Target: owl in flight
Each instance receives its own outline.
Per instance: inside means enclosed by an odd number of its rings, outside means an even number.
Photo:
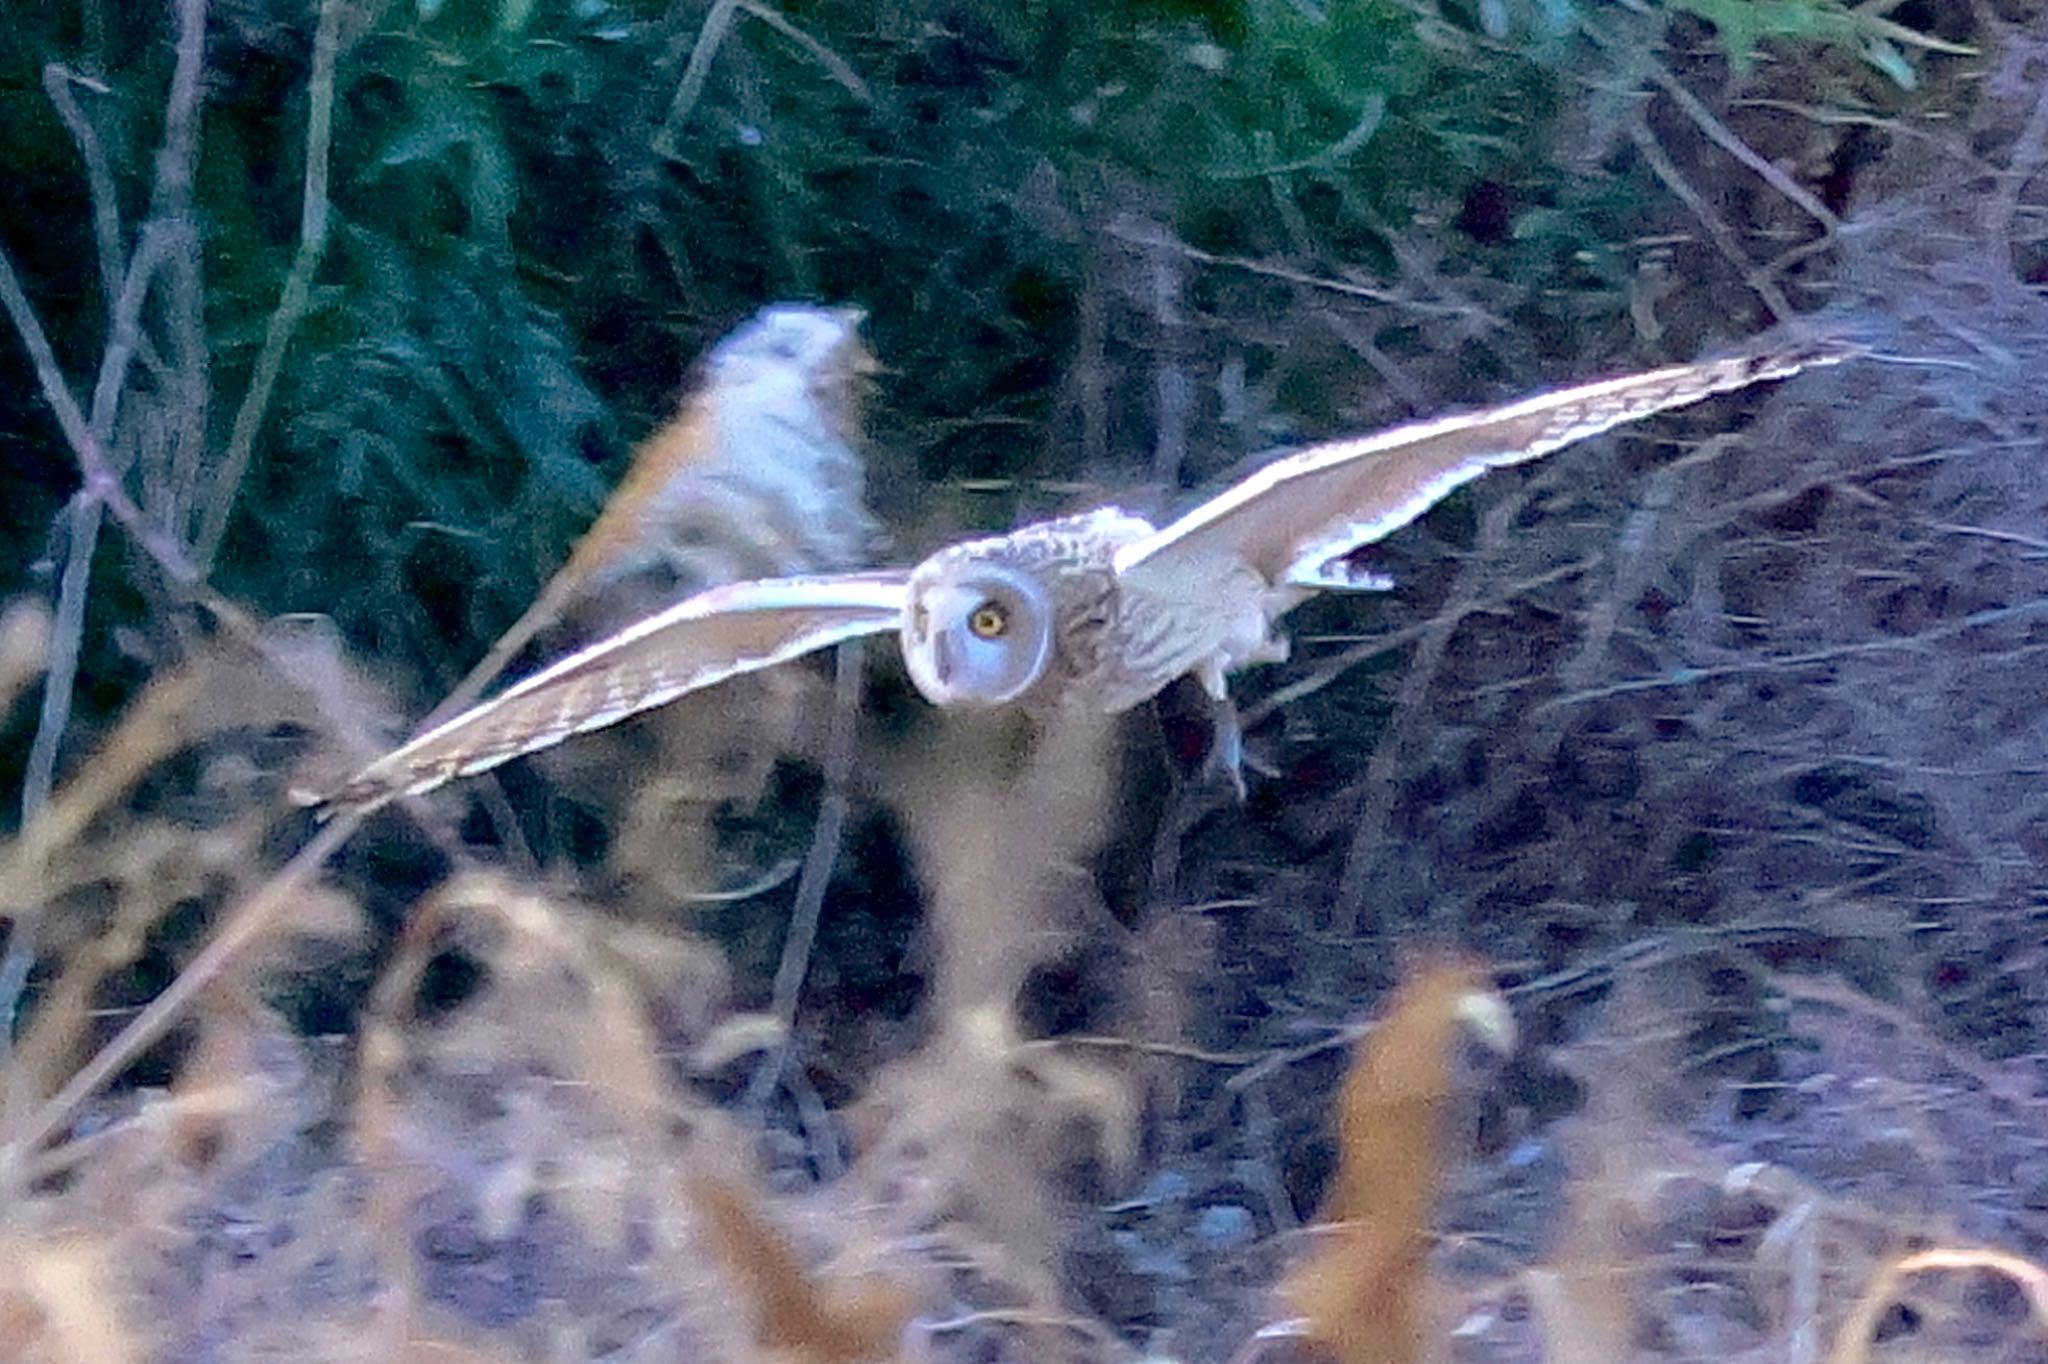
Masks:
[[[972,708],[1014,705],[1042,715],[1073,706],[1106,714],[1129,710],[1189,674],[1220,702],[1233,669],[1286,657],[1278,618],[1319,590],[1387,589],[1386,579],[1351,568],[1346,556],[1416,519],[1450,492],[1493,468],[1526,462],[1624,423],[1858,354],[1849,342],[1821,340],[1673,367],[1538,395],[1504,406],[1308,448],[1273,462],[1163,527],[1108,507],[942,548],[912,568],[743,581],[702,592],[569,657],[419,736],[363,769],[328,799],[337,806],[366,809],[479,772],[722,681],[864,635],[894,632],[915,687],[935,706]]]

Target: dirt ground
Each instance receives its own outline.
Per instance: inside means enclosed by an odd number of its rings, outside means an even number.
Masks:
[[[375,816],[317,874],[292,852],[326,832],[285,793],[313,765],[372,750],[400,726],[367,675],[313,624],[278,622],[269,639],[305,666],[273,691],[232,648],[158,679],[62,794],[54,827],[9,849],[0,884],[50,901],[35,1017],[9,1067],[0,1360],[1272,1361],[1315,1357],[1278,1294],[1346,1157],[1333,1114],[1349,1056],[1393,988],[1447,949],[1482,959],[1515,1021],[1511,1053],[1460,1047],[1434,1160],[1445,1183],[1420,1296],[1421,1347],[1380,1340],[1344,1360],[2048,1360],[2048,397],[2048,19],[2019,4],[1970,10],[1977,59],[1948,68],[1921,122],[1825,121],[1801,104],[1796,70],[1756,77],[1736,100],[1656,98],[1643,127],[1674,188],[1636,353],[1590,356],[1566,381],[1741,340],[1783,303],[1863,338],[1868,357],[1714,401],[1489,477],[1372,552],[1394,592],[1318,599],[1292,616],[1293,658],[1238,677],[1250,782],[1243,805],[1190,771],[1174,706],[1137,711],[1104,745],[1029,738],[924,710],[878,648],[824,665]],[[247,948],[112,1088],[60,1089],[205,943],[228,941]],[[1534,375],[1473,387],[1452,351],[1388,360],[1436,410],[1502,398]],[[1171,357],[1203,394],[1219,390],[1226,343]],[[774,751],[731,741],[736,719],[775,715]],[[703,820],[702,782],[758,784]],[[697,753],[717,779],[657,768],[647,753]],[[1370,419],[1409,414],[1392,388]],[[1189,483],[1227,477],[1190,454]]]

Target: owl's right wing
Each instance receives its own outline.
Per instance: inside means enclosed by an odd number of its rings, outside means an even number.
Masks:
[[[1118,550],[1115,568],[1128,582],[1162,591],[1210,581],[1220,565],[1247,565],[1270,583],[1316,583],[1320,567],[1413,521],[1456,488],[1493,468],[1529,461],[1617,426],[1756,383],[1848,359],[1864,351],[1848,338],[1825,337],[1720,359],[1681,365],[1537,395],[1505,406],[1404,426],[1374,436],[1325,444],[1276,461],[1159,530]]]
[[[334,807],[368,811],[402,795],[417,794],[611,724],[742,673],[756,671],[852,638],[897,629],[906,603],[908,572],[893,570],[743,582],[707,590],[556,663],[495,697],[439,724],[361,770],[321,803]]]

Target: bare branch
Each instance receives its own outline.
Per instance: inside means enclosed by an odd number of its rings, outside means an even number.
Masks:
[[[824,899],[839,852],[848,811],[847,782],[851,772],[857,716],[860,709],[863,651],[858,640],[840,646],[835,663],[833,707],[824,757],[826,789],[796,891],[783,949],[773,986],[772,1012],[782,1025],[782,1041],[752,1079],[747,1097],[752,1104],[765,1105],[785,1070],[793,1044],[793,1023],[815,941]]]
[[[1733,232],[1706,200],[1686,179],[1658,142],[1638,109],[1629,120],[1630,136],[1652,171],[1694,215],[1705,229],[1717,248],[1770,310],[1776,322],[1785,322],[1795,315],[1789,300],[1770,278],[1744,254]]]
[[[122,252],[118,192],[98,132],[74,98],[70,87],[76,82],[102,91],[106,87],[84,80],[62,64],[52,62],[42,69],[45,93],[77,145],[86,170],[96,247],[106,304],[111,311],[120,291]]]
[[[309,306],[312,287],[325,249],[329,222],[329,171],[335,79],[342,0],[321,0],[309,82],[309,105],[300,241],[240,407],[199,528],[194,559],[203,574],[210,568],[223,537],[290,342]]]
[[[1750,147],[1646,50],[1621,44],[1581,13],[1577,17],[1578,26],[1597,47],[1620,60],[1626,69],[1642,74],[1671,98],[1702,133],[1734,159],[1751,170],[1769,186],[1814,219],[1830,235],[1841,228],[1841,220],[1820,201],[1774,164]]]
[[[654,150],[663,157],[671,157],[675,152],[677,135],[686,124],[708,78],[710,66],[729,31],[741,0],[713,0],[700,28],[662,126],[654,137]]]
[[[766,24],[800,47],[826,70],[836,82],[862,103],[872,103],[872,92],[851,65],[817,39],[761,0],[739,0],[740,8],[752,17]]]

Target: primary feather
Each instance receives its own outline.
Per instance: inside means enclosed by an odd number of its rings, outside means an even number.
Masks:
[[[1156,532],[1119,550],[1115,567],[1127,580],[1157,591],[1198,581],[1234,563],[1250,567],[1272,585],[1309,580],[1319,566],[1409,524],[1452,491],[1493,468],[1525,462],[1629,422],[1813,366],[1836,363],[1858,353],[1852,345],[1830,340],[1678,366],[1534,396],[1504,407],[1430,420],[1359,439],[1318,446],[1278,460]]]
[[[857,636],[900,628],[908,573],[886,570],[868,573],[751,581],[707,590],[547,668],[492,699],[426,732],[362,770],[328,800],[346,806],[373,808],[401,795],[416,794],[608,725],[742,673],[756,671]]]

